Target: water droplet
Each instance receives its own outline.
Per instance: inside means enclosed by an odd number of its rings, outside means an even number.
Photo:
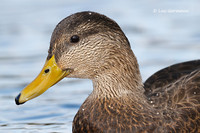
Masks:
[[[196,93],[198,92],[194,92],[194,95],[198,94]]]
[[[150,103],[153,103],[153,101],[150,101]]]
[[[112,109],[113,109],[113,107],[109,105],[108,107]]]
[[[152,98],[148,98],[149,102],[151,99]]]

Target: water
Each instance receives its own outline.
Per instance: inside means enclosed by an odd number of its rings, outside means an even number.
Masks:
[[[0,133],[31,133],[36,132],[40,133],[63,132],[71,132],[72,121],[74,116],[82,103],[92,90],[92,84],[90,80],[69,79],[65,79],[50,89],[41,96],[21,106],[16,106],[14,102],[15,97],[29,82],[33,80],[40,71],[46,58],[49,45],[49,41],[53,30],[57,23],[62,19],[71,14],[79,11],[88,10],[99,12],[108,16],[116,21],[122,28],[126,34],[137,57],[140,65],[142,76],[144,80],[158,70],[174,63],[195,59],[199,59],[200,55],[200,29],[199,25],[200,21],[200,10],[198,6],[200,2],[193,0],[174,1],[170,0],[164,2],[160,0],[143,0],[137,1],[129,0],[125,1],[107,0],[96,1],[88,0],[83,1],[79,0],[58,0],[60,1],[46,0],[41,1],[39,0],[2,0],[0,6],[0,95]],[[174,13],[166,12],[168,9],[183,10],[189,11],[186,13]]]

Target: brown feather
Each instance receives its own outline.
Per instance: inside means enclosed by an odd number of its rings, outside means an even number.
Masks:
[[[69,69],[74,70],[68,77],[83,78],[88,78],[92,80],[94,88],[92,92],[82,105],[80,108],[73,121],[73,133],[108,133],[112,132],[127,133],[133,132],[142,133],[149,133],[153,132],[158,133],[167,133],[171,132],[175,133],[186,132],[195,133],[200,132],[200,60],[187,62],[174,65],[161,70],[153,75],[143,84],[142,81],[136,57],[132,51],[128,40],[117,23],[105,16],[94,12],[81,12],[72,15],[66,18],[59,23],[53,33],[49,51],[48,60],[54,54],[59,67],[64,70]],[[80,38],[80,41],[75,44],[70,42],[70,37],[77,34]]]

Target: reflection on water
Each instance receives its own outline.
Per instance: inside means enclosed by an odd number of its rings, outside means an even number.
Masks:
[[[0,133],[6,133],[13,132],[17,133],[44,132],[71,132],[72,121],[75,114],[82,103],[92,90],[92,84],[90,80],[64,79],[62,82],[48,90],[45,94],[21,106],[16,106],[14,102],[14,97],[30,82],[34,79],[40,71],[46,58],[51,34],[56,24],[65,17],[77,11],[88,10],[96,11],[107,15],[117,21],[124,31],[129,39],[140,64],[143,79],[145,79],[157,70],[174,63],[195,59],[199,59],[200,55],[200,29],[199,25],[200,21],[200,9],[198,8],[199,2],[194,0],[188,1],[184,0],[180,2],[170,1],[165,2],[157,0],[153,1],[142,0],[138,1],[127,0],[122,2],[114,0],[108,1],[105,0],[96,2],[89,0],[85,1],[77,0],[60,1],[46,0],[42,1],[36,0],[28,1],[24,0],[16,1],[12,0],[8,1],[2,0],[0,7],[1,8],[0,17],[0,76]],[[179,9],[188,10],[188,13],[156,13],[152,11],[155,9]]]

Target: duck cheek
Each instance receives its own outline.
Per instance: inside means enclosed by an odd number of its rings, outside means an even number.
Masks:
[[[78,67],[77,67],[75,68],[74,68],[72,73],[69,73],[71,74],[66,77],[71,78],[79,78],[86,79],[90,79],[91,75],[90,77],[90,72],[86,69]]]

